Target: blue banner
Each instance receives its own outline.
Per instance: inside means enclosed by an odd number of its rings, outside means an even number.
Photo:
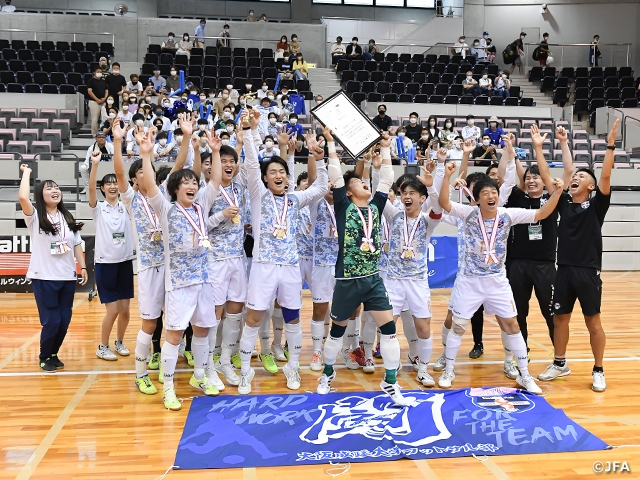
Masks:
[[[458,261],[457,237],[449,236],[432,236],[428,249],[429,285],[432,288],[452,288],[456,276]]]
[[[603,450],[609,446],[568,418],[562,411],[549,405],[545,399],[514,388],[489,387],[447,391],[406,391],[404,395],[412,401],[412,406],[403,408],[395,406],[383,392],[345,392],[323,395],[313,394],[201,397],[193,399],[174,465],[181,469],[283,466],[314,464],[326,464],[330,461],[364,462],[385,461],[404,458],[417,459],[479,455],[502,455]]]

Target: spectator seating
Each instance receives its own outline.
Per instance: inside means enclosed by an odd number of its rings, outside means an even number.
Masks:
[[[0,108],[0,158],[9,158],[5,154],[18,153],[24,158],[30,158],[37,154],[62,152],[63,145],[70,142],[70,133],[77,123],[77,114],[75,110],[38,109],[32,108]]]

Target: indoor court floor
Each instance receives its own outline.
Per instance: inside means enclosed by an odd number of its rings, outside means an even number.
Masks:
[[[61,374],[43,374],[38,367],[39,321],[32,294],[0,294],[0,393],[0,479],[67,479],[156,479],[172,465],[189,407],[188,399],[179,413],[164,410],[161,395],[143,396],[134,385],[134,346],[139,324],[137,302],[132,300],[131,321],[124,341],[133,354],[116,362],[101,361],[95,355],[104,308],[97,299],[90,303],[85,293],[76,295],[73,320],[60,356],[67,366]],[[606,451],[535,455],[491,456],[484,462],[472,457],[413,461],[407,460],[371,463],[353,463],[340,480],[357,479],[507,479],[590,478],[594,462],[627,461],[632,472],[606,475],[640,479],[640,272],[604,272],[603,323],[608,338],[604,364],[608,391],[597,394],[590,389],[593,360],[582,315],[574,314],[567,358],[573,374],[552,382],[540,382],[548,402],[610,445],[635,445]],[[516,385],[502,374],[503,353],[496,319],[485,317],[484,344],[486,353],[476,361],[467,356],[472,346],[471,331],[466,332],[460,352],[453,388]],[[170,471],[166,479],[267,480],[326,479],[328,465],[188,471]],[[535,377],[553,360],[552,346],[534,298],[529,319],[530,370]],[[340,368],[333,386],[340,391],[365,391],[377,389],[383,371],[381,361],[374,375]],[[307,368],[311,355],[310,321],[310,295],[304,295],[303,323],[302,390],[315,391],[318,373]],[[440,327],[445,315],[450,290],[432,290],[434,346],[433,362],[441,354]],[[289,393],[282,373],[272,377],[255,361],[254,393]],[[187,361],[180,357],[176,382],[178,397],[191,397],[197,391],[188,385]],[[414,372],[406,364],[398,380],[403,388],[417,389]],[[403,360],[409,351],[404,336],[400,334]],[[235,393],[235,387],[227,387],[226,393]]]

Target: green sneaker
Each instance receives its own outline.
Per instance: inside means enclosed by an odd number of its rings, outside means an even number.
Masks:
[[[185,351],[184,353],[184,357],[187,361],[189,366],[194,366],[194,359],[192,351]]]
[[[285,343],[284,350],[284,354],[286,358],[287,362],[290,358],[290,355],[288,347],[288,343],[286,341]]]
[[[215,365],[217,363],[221,356],[220,354],[216,354],[213,356],[214,364]]]
[[[272,374],[276,374],[278,372],[278,368],[274,358],[272,354],[260,354],[259,357],[262,362],[264,369],[268,372]]]
[[[164,379],[162,366],[162,362],[160,360],[158,367],[158,382],[162,384],[164,384]]]
[[[210,396],[214,396],[219,395],[219,391],[209,380],[206,375],[201,379],[197,380],[194,374],[191,378],[189,384],[193,387],[201,390],[206,395]]]
[[[237,352],[233,354],[231,358],[231,362],[234,366],[237,369],[241,369],[242,364],[240,356],[238,352]]]
[[[161,354],[162,353],[158,352],[157,353],[153,353],[148,363],[148,369],[151,370],[158,370],[161,362]]]
[[[156,388],[151,381],[148,375],[144,375],[146,376],[140,377],[135,379],[135,383],[142,394],[151,395],[158,393]]]
[[[173,388],[168,389],[163,391],[163,402],[165,407],[169,410],[176,411],[181,410],[182,406],[181,402],[178,399]]]

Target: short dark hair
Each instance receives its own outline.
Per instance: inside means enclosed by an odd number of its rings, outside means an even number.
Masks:
[[[300,184],[304,179],[308,180],[309,176],[307,171],[302,171],[298,176],[296,180],[296,186],[300,186]]]
[[[396,188],[399,193],[401,187],[403,183],[415,175],[407,173],[406,173],[401,175],[400,175],[396,181],[395,182]]]
[[[169,179],[167,181],[167,191],[171,197],[171,201],[175,202],[177,199],[177,191],[183,180],[187,180],[191,179],[195,180],[199,187],[199,182],[200,180],[193,170],[185,168],[177,171],[170,175]]]
[[[129,178],[131,179],[135,178],[138,171],[143,169],[143,163],[141,159],[136,159],[131,165],[129,169]],[[155,173],[155,168],[153,164],[153,162],[151,165]]]
[[[182,135],[183,135],[183,133],[180,127],[179,127],[174,130],[173,135],[174,137],[179,134]]]
[[[466,182],[469,187],[473,184],[474,184],[479,180],[488,176],[484,173],[480,172],[474,172],[467,175],[467,176],[465,180]]]
[[[344,181],[346,190],[348,191],[351,180],[356,179],[360,179],[360,177],[356,174],[355,169],[351,169],[344,173],[343,176]]]
[[[219,151],[220,156],[224,155],[228,155],[232,156],[235,163],[238,163],[239,160],[237,151],[232,147],[228,145],[222,145],[220,148],[220,153]]]
[[[113,62],[112,64],[112,68],[116,66],[120,67],[120,64],[117,62]]]
[[[231,27],[227,24],[224,24],[223,28],[229,28]]]
[[[414,176],[408,178],[402,183],[400,187],[400,191],[403,192],[408,188],[417,191],[421,195],[427,196],[427,190],[426,186]]]
[[[410,112],[409,116],[414,116],[419,117],[419,114],[418,113],[414,111],[415,112]]]
[[[175,36],[174,32],[170,32],[169,31],[168,36]]]
[[[164,131],[159,131],[156,136],[156,140],[165,139],[163,138],[168,138],[168,133]]]
[[[585,167],[581,167],[576,169],[575,174],[579,173],[580,172],[584,172],[588,174],[593,178],[594,182],[594,183],[597,187],[597,179],[593,170],[589,168]]]
[[[354,40],[358,41],[358,37],[353,36],[355,37],[352,38],[352,42]]]
[[[156,173],[156,184],[159,185],[163,183],[170,174],[172,169],[168,166],[162,166]]]
[[[483,133],[481,138],[488,137],[491,139],[491,138],[490,134],[487,133]]]
[[[489,175],[490,172],[495,168],[499,168],[499,164],[495,162],[492,162],[487,168],[485,173],[487,174],[485,175]]]
[[[264,139],[265,143],[267,139],[269,139],[273,141],[275,144],[275,141],[272,135],[266,135]]]
[[[116,176],[115,173],[109,173],[104,176],[101,181],[101,187],[105,185],[107,183],[116,183],[116,185],[118,181]],[[106,196],[100,187],[100,191],[103,197],[106,198]]]
[[[540,175],[540,173],[539,169],[537,165],[534,165],[527,167],[524,172],[523,179],[525,179],[528,173],[531,173],[533,175]]]
[[[208,151],[206,151],[201,153],[201,163],[207,161],[211,162],[211,153]]]
[[[338,39],[341,41],[344,39],[340,36],[339,36],[335,39],[339,40]]]
[[[479,178],[475,183],[473,187],[473,195],[476,200],[479,198],[481,191],[485,188],[492,188],[499,192],[499,187],[496,181],[487,176]]]
[[[284,167],[287,177],[289,174],[289,170],[287,162],[280,156],[274,155],[261,163],[261,177],[263,178],[263,182],[266,186],[266,182],[264,182],[264,177],[267,173],[269,165],[273,163],[277,163]]]

